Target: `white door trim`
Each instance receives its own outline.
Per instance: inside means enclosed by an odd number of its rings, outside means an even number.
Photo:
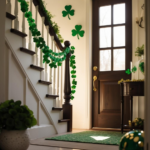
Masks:
[[[145,0],[145,19],[146,35],[146,39],[145,50],[146,48],[145,53],[145,120],[144,124],[145,134],[145,150],[150,150],[150,127],[149,129],[150,125],[150,114],[149,116],[150,112],[150,0]],[[147,148],[147,144],[149,145]]]

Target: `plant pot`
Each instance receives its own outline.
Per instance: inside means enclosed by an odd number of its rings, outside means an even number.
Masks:
[[[2,130],[2,132],[0,134],[0,148],[3,150],[27,150],[27,147],[28,149],[30,143],[28,131],[27,130],[23,130],[19,131],[20,130],[13,130],[15,131],[11,130],[11,131],[6,130]]]

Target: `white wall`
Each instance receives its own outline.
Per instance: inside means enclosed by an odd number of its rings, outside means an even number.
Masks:
[[[133,16],[132,14],[133,20],[132,24],[133,28],[132,27],[133,31],[133,42],[132,57],[133,55],[132,60],[133,64],[134,64],[138,65],[138,61],[142,58],[135,56],[135,54],[136,48],[142,46],[144,43],[145,45],[145,28],[140,28],[136,23],[136,18],[137,18],[141,17],[141,13],[142,11],[141,7],[144,3],[144,0],[132,0],[133,4],[132,2],[132,8]],[[138,117],[143,118],[144,118],[144,97],[134,97],[133,106],[134,104],[133,113],[133,119]],[[140,70],[139,70],[135,73],[133,73],[132,78],[133,79],[144,79],[144,75],[142,74]]]
[[[91,105],[89,105],[90,94],[91,90],[89,90],[88,86],[91,85],[89,80],[91,71],[90,68],[92,68],[91,66],[91,62],[89,61],[91,56],[90,51],[91,53],[91,32],[88,31],[91,31],[91,17],[89,13],[87,12],[91,11],[91,0],[45,0],[47,4],[47,8],[55,17],[52,19],[57,22],[60,27],[60,32],[64,40],[68,40],[70,41],[72,46],[75,46],[76,50],[75,49],[77,72],[77,81],[78,83],[76,91],[75,98],[71,103],[73,104],[73,128],[89,128],[89,117],[90,115],[89,110]],[[86,32],[83,38],[80,37],[80,40],[77,39],[77,37],[73,37],[72,34],[71,30],[75,28],[75,25],[82,25],[82,29]],[[75,11],[75,15],[71,16],[71,20],[68,19],[68,17],[62,17],[62,11],[66,9],[63,8],[67,5],[72,5],[72,9],[76,10]],[[89,10],[86,10],[88,6]]]

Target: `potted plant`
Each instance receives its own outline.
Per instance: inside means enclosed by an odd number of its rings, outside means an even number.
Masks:
[[[33,126],[37,124],[37,122],[35,118],[34,119],[33,111],[29,109],[26,105],[21,105],[21,101],[8,100],[0,104],[0,144],[0,148],[3,150],[27,150],[27,147],[28,149],[30,143],[29,140],[29,136],[27,130],[27,128],[31,128]]]

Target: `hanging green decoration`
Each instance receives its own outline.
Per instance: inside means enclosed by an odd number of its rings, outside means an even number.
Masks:
[[[132,71],[134,74],[137,70],[137,67],[135,65],[132,69]]]
[[[70,5],[66,5],[65,7],[65,11],[62,11],[63,18],[64,17],[68,16],[69,21],[70,19],[70,15],[73,16],[74,16],[74,14],[75,10],[73,8],[71,11],[72,6]]]
[[[18,0],[18,2],[20,2],[22,12],[24,12],[28,22],[29,26],[29,30],[31,31],[33,38],[33,40],[37,48],[40,48],[43,53],[43,63],[47,63],[52,68],[58,68],[56,67],[61,66],[63,61],[66,60],[66,57],[68,53],[74,54],[75,47],[74,46],[70,47],[72,48],[68,47],[61,52],[55,53],[57,52],[54,52],[47,46],[45,41],[43,37],[40,37],[41,35],[40,31],[37,28],[37,26],[34,19],[32,17],[32,12],[28,11],[28,3],[26,1],[22,0]],[[73,93],[74,95],[76,91],[75,91],[77,83],[76,79],[75,81],[76,75],[76,68],[75,55],[72,55],[70,59],[70,67],[72,68],[71,72],[71,76],[73,80],[72,82],[71,99],[73,100],[74,98]]]
[[[76,36],[77,35],[78,40],[80,35],[80,37],[83,37],[85,32],[84,30],[80,30],[82,29],[82,25],[77,25],[76,24],[75,29],[72,30],[72,36]]]
[[[139,65],[140,70],[143,74],[144,72],[144,62],[141,62]]]
[[[129,75],[131,74],[131,73],[130,69],[128,69],[124,72]]]

